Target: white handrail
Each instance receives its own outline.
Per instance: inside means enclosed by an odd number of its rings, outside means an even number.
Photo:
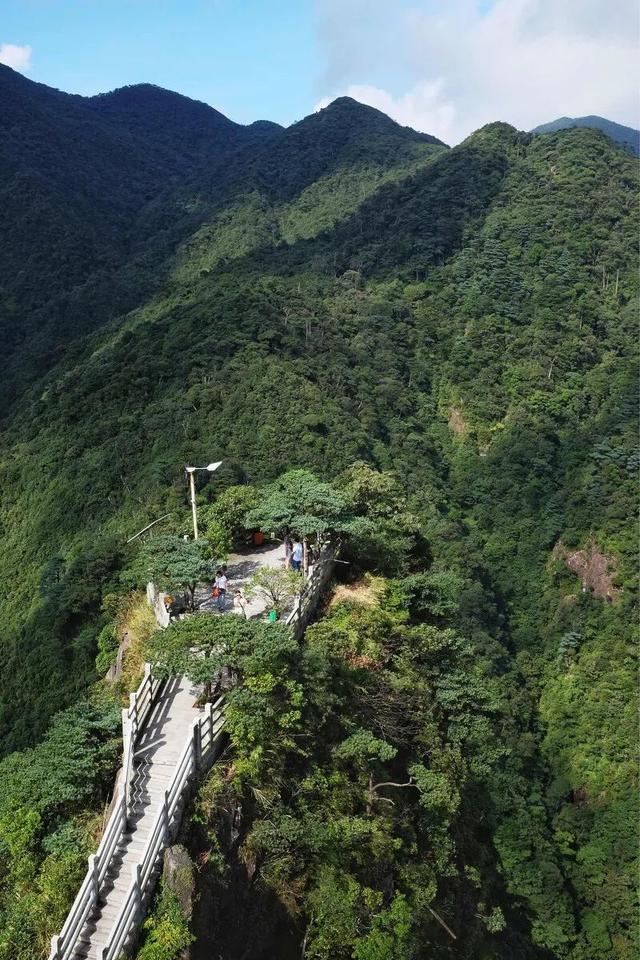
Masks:
[[[206,738],[204,727],[210,726],[210,744],[202,749],[201,763],[205,763],[214,750],[224,723],[224,716],[221,712],[222,697],[214,704],[205,704],[205,716],[195,720],[178,761],[171,781],[164,795],[164,802],[158,811],[144,848],[134,869],[134,875],[121,908],[109,933],[107,946],[103,950],[101,960],[117,960],[132,931],[137,915],[151,881],[159,855],[170,840],[171,826],[185,790],[197,771],[198,759],[198,744],[203,745]]]
[[[221,697],[213,704],[206,704],[204,716],[195,721],[177,765],[163,804],[158,814],[141,855],[125,899],[111,929],[107,944],[101,952],[101,960],[117,960],[131,933],[141,911],[144,898],[148,892],[159,855],[169,839],[173,820],[187,785],[214,754],[224,723]],[[109,870],[114,853],[127,830],[136,740],[152,709],[160,686],[147,663],[143,679],[137,691],[131,695],[129,707],[123,711],[123,768],[117,798],[97,852],[89,861],[89,868],[59,935],[53,937],[49,960],[71,960],[75,953],[79,938],[99,898],[100,888]],[[313,566],[309,580],[297,598],[294,608],[285,621],[294,631],[302,626],[309,606],[313,604],[322,585],[326,563],[330,564],[335,555],[335,546],[329,543]]]
[[[58,935],[52,937],[49,960],[70,960],[74,955],[79,937],[98,901],[100,887],[108,872],[115,851],[121,843],[127,827],[130,782],[132,774],[135,737],[147,720],[159,687],[152,674],[150,664],[145,664],[144,676],[138,689],[131,696],[130,708],[123,710],[123,759],[122,776],[117,789],[115,801],[96,853],[89,858],[88,869],[72,906]]]
[[[146,663],[142,682],[136,691],[130,695],[130,706],[123,711],[123,741],[124,745],[123,754],[123,788],[126,801],[127,813],[129,812],[131,779],[133,775],[135,741],[139,732],[144,725],[153,706],[154,696],[159,686],[154,681],[150,664]]]
[[[292,627],[295,637],[299,637],[299,628],[304,625],[304,617],[310,607],[318,597],[323,584],[324,573],[327,568],[331,569],[338,547],[335,543],[330,541],[323,546],[317,560],[312,566],[311,573],[303,588],[295,598],[293,608],[284,621],[286,626]]]

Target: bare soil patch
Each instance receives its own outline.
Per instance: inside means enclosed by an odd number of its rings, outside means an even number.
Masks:
[[[616,561],[614,557],[603,553],[592,539],[583,550],[570,551],[560,541],[554,549],[554,556],[562,560],[580,579],[584,588],[591,591],[595,596],[614,602],[619,598],[620,590],[613,583],[616,573]]]
[[[449,427],[455,435],[463,439],[468,435],[468,426],[464,419],[461,408],[454,406],[450,410],[450,414],[448,422]]]
[[[379,602],[380,584],[377,578],[367,577],[350,584],[340,584],[335,588],[328,604],[329,608],[344,603],[357,603],[368,606],[375,606]]]

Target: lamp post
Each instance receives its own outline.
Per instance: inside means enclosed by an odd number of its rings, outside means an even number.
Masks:
[[[198,540],[198,531],[194,475],[196,471],[207,471],[211,473],[215,472],[221,465],[222,461],[211,463],[205,467],[186,466],[185,468],[189,481],[194,533],[194,540]]]

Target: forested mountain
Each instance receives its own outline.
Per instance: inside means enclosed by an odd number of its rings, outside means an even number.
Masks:
[[[377,612],[337,611],[316,626],[309,645],[374,659],[393,637],[396,653],[377,668],[390,687],[412,684],[412,630],[436,628],[463,638],[430,659],[423,704],[443,776],[421,829],[439,839],[425,879],[400,808],[396,847],[415,851],[397,868],[406,892],[391,900],[385,877],[360,877],[368,910],[381,912],[360,948],[329,923],[313,947],[315,957],[565,957],[581,960],[635,957],[636,789],[634,660],[637,445],[637,171],[634,157],[592,128],[533,135],[495,122],[452,149],[347,98],[285,130],[269,123],[240,127],[205,105],[147,85],[87,99],[52,91],[0,66],[0,193],[4,226],[0,257],[3,426],[0,454],[2,653],[0,735],[4,753],[39,746],[4,760],[9,783],[22,784],[22,768],[45,766],[68,726],[52,715],[79,700],[96,677],[95,656],[113,596],[127,590],[128,537],[157,517],[172,512],[177,530],[185,515],[184,462],[226,461],[219,483],[201,489],[203,504],[230,483],[263,484],[297,466],[334,480],[362,461],[393,478],[395,494],[385,493],[377,522],[398,527],[381,554],[352,553],[353,566],[385,579]],[[332,913],[329,894],[339,859],[297,846],[319,795],[347,805],[348,790],[338,790],[346,747],[330,755],[307,757],[318,792],[277,811],[291,828],[286,856],[273,846],[282,872],[252,916],[269,941],[270,897],[280,890],[279,910],[294,909],[283,890],[297,890],[308,914]],[[22,804],[37,807],[40,820],[14,839],[28,848],[29,870],[74,847],[56,777],[40,807],[25,786],[11,786],[0,805],[0,824],[11,824]],[[44,922],[19,884],[51,894],[0,841],[5,899],[0,899],[0,959],[11,960],[16,934]],[[330,689],[344,679],[338,659],[308,686],[311,709],[346,717],[363,684]],[[427,904],[437,888],[460,935],[456,945],[438,923],[401,939],[412,924],[406,906],[422,887]],[[98,783],[111,725],[76,706],[87,731]],[[286,793],[284,773],[260,768],[256,789]],[[383,851],[383,827],[366,840],[370,866]],[[318,863],[315,881],[291,864]]]
[[[549,133],[576,127],[599,129],[617,143],[636,154],[640,154],[640,131],[595,115],[576,118],[562,117],[555,120],[538,126],[531,131],[535,133]]]

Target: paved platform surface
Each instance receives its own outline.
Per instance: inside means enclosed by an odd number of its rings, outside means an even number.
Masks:
[[[227,564],[228,588],[224,610],[225,614],[233,612],[242,615],[243,609],[234,604],[234,592],[239,589],[244,593],[244,588],[251,575],[262,567],[284,568],[285,558],[285,548],[283,543],[266,543],[263,547],[254,547],[230,555]],[[200,585],[196,591],[197,612],[216,612],[216,602],[211,595],[211,585]],[[243,599],[244,616],[251,619],[260,617],[266,610],[268,604],[261,598],[257,596],[249,600]]]

